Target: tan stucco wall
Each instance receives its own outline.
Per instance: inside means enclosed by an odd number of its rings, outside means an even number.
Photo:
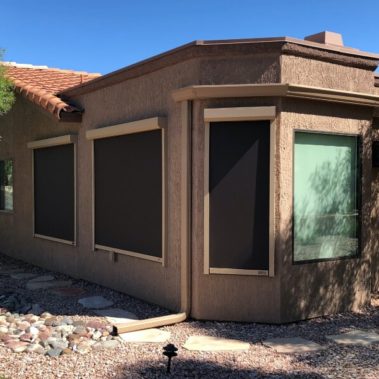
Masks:
[[[315,104],[311,102],[293,101],[285,101],[281,112],[279,149],[280,161],[279,166],[280,208],[279,261],[281,284],[281,318],[283,322],[329,314],[358,308],[368,302],[370,293],[370,267],[372,246],[370,238],[371,234],[370,216],[371,194],[371,110],[367,109],[324,103],[317,104],[317,115],[313,114]],[[293,172],[293,138],[295,129],[358,135],[362,140],[361,160],[362,164],[362,201],[361,216],[362,220],[361,237],[361,257],[324,262],[292,265],[292,208],[293,188],[292,184]]]
[[[371,200],[370,177],[370,109],[316,102],[286,101],[270,98],[255,99],[233,99],[198,101],[193,102],[192,159],[192,316],[201,319],[208,319],[271,322],[281,322],[310,317],[356,307],[367,302],[370,285],[370,204]],[[180,223],[181,205],[180,201],[181,107],[171,99],[171,90],[194,84],[266,83],[285,82],[332,88],[372,92],[372,72],[331,63],[269,52],[268,54],[204,57],[185,61],[80,96],[73,100],[85,108],[81,125],[59,123],[23,98],[19,98],[15,107],[7,116],[0,118],[0,131],[4,141],[0,143],[0,158],[15,157],[15,211],[13,215],[0,213],[0,251],[45,267],[98,283],[177,311],[180,303]],[[204,130],[203,111],[205,107],[262,106],[275,105],[278,111],[276,144],[275,193],[275,228],[276,232],[275,273],[274,278],[234,275],[203,275],[203,196]],[[91,142],[84,137],[87,130],[155,116],[168,117],[167,134],[167,241],[166,268],[158,263],[118,254],[117,261],[112,261],[108,253],[92,250],[92,177]],[[364,137],[363,174],[365,189],[363,196],[363,258],[292,266],[291,226],[292,198],[292,138],[294,128],[357,133]],[[78,172],[77,191],[78,246],[73,247],[49,241],[32,238],[32,152],[25,147],[29,141],[66,134],[70,132],[78,133],[77,166]]]
[[[0,251],[18,258],[61,272],[71,272],[74,276],[78,276],[78,257],[76,249],[67,245],[58,244],[32,237],[33,214],[32,207],[33,203],[32,190],[32,151],[26,147],[27,142],[72,133],[77,133],[79,125],[59,123],[50,115],[22,97],[17,96],[16,104],[8,114],[0,118],[0,134],[2,138],[0,145],[0,159],[9,158],[14,159],[14,213],[8,213],[0,212]]]
[[[281,55],[281,82],[286,83],[299,84],[327,88],[336,89],[359,92],[374,93],[374,79],[372,71],[366,69],[340,65],[335,63],[295,56],[287,55]]]

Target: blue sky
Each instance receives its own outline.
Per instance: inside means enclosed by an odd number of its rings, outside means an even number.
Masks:
[[[236,0],[232,1],[220,0],[77,0],[56,1],[52,0],[0,0],[0,47],[6,49],[5,60],[55,67],[107,73],[167,50],[196,39],[218,39],[287,36],[300,38],[324,30],[336,31],[342,34],[346,45],[367,51],[379,53],[379,31],[378,24],[379,0]]]

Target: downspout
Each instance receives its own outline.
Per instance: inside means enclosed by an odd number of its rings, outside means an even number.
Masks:
[[[192,175],[191,166],[191,151],[192,119],[191,121],[192,109],[192,102],[186,100],[181,102],[181,216],[180,214],[181,225],[180,236],[181,234],[180,269],[180,289],[181,305],[179,313],[170,315],[135,321],[129,323],[117,324],[113,325],[113,333],[117,334],[170,325],[185,321],[190,314],[191,300],[191,199],[191,179]]]

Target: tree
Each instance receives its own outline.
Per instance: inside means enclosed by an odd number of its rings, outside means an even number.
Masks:
[[[5,77],[6,65],[1,64],[4,52],[4,50],[0,49],[0,116],[3,115],[9,111],[14,103],[15,99],[14,91],[14,87],[11,81]]]

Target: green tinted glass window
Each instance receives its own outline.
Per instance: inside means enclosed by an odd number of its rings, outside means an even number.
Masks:
[[[330,135],[313,133],[297,132],[295,136],[294,167],[294,262],[337,258],[358,255],[359,214],[357,180],[358,174],[358,138],[353,136]]]

